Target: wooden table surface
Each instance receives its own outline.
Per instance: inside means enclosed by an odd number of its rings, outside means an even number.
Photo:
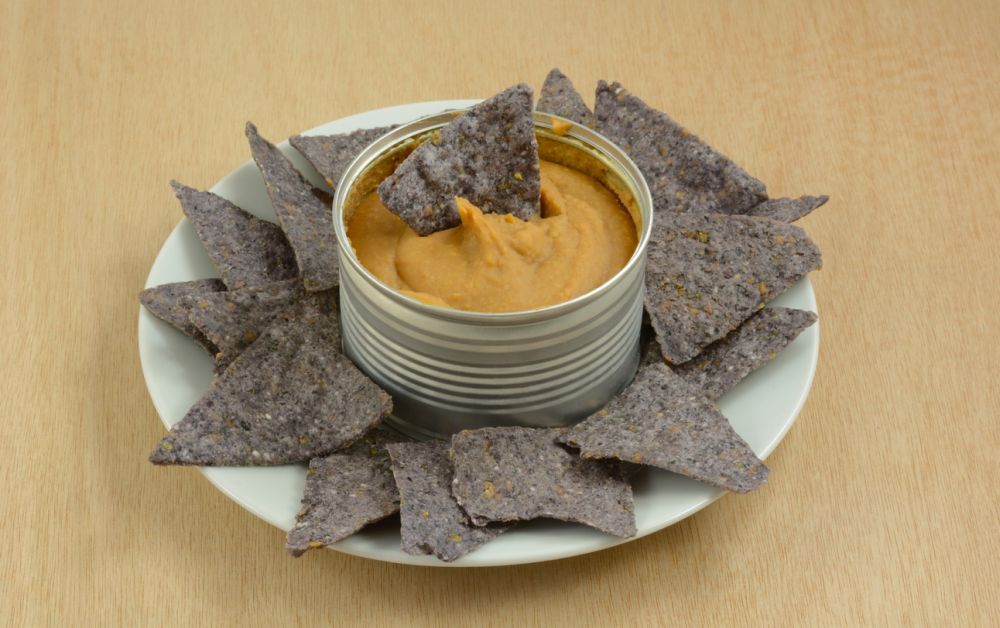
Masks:
[[[983,2],[614,3],[578,9],[576,3],[527,2],[517,9],[438,2],[403,12],[389,2],[266,5],[258,2],[37,2],[0,5],[0,266],[3,272],[0,401],[0,623],[32,625],[254,624],[489,625],[594,625],[1000,622],[998,520],[998,381],[994,359],[1000,335],[1000,269],[995,241],[1000,237],[1000,3]],[[773,478],[759,494],[728,497],[665,531],[601,553],[545,564],[485,570],[415,568],[364,560],[325,550],[294,561],[283,549],[283,534],[232,503],[193,469],[154,469],[145,458],[163,431],[143,384],[136,343],[137,294],[159,248],[182,214],[167,184],[171,177],[206,188],[249,157],[242,124],[251,119],[277,139],[344,115],[393,104],[457,97],[484,97],[520,80],[537,86],[552,65],[560,66],[587,93],[598,78],[618,79],[655,106],[661,107],[765,181],[772,195],[830,194],[830,204],[801,223],[824,249],[824,268],[813,275],[824,336],[813,391],[796,425],[769,460]]]

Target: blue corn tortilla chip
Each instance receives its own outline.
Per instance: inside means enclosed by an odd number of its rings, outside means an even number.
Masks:
[[[537,111],[551,113],[573,121],[585,126],[593,128],[595,124],[594,114],[587,106],[568,77],[557,68],[553,68],[545,78],[536,107]]]
[[[150,455],[151,463],[167,465],[241,466],[274,465],[302,462],[331,453],[350,445],[389,414],[392,406],[390,397],[356,368],[339,350],[339,324],[334,296],[323,299],[318,295],[313,299],[300,301],[276,317],[270,328],[242,353],[212,384],[209,390],[169,432]]]
[[[815,313],[796,309],[768,307],[748,319],[729,335],[707,347],[701,354],[676,368],[677,375],[691,383],[710,399],[719,399],[749,374],[772,360],[805,329],[817,321]]]
[[[747,173],[731,160],[715,150],[667,116],[631,94],[617,82],[610,84],[600,80],[596,91],[595,112],[598,131],[622,147],[641,170],[646,179],[653,197],[655,209],[660,212],[684,212],[742,214],[767,198],[764,184]]]
[[[746,212],[746,215],[764,217],[787,223],[793,222],[807,215],[827,202],[830,198],[824,194],[820,196],[803,196],[796,198],[787,198],[769,199],[760,203]]]
[[[559,440],[579,449],[583,458],[608,458],[657,467],[729,490],[742,493],[757,489],[767,480],[768,470],[713,403],[693,385],[674,373],[659,359],[650,359],[647,354],[635,378],[626,389],[601,410],[571,428]]]
[[[292,278],[298,275],[293,251],[280,227],[250,214],[227,200],[210,192],[194,189],[172,180],[171,184],[185,214],[193,225],[198,236],[226,286],[230,290]]]
[[[255,126],[248,122],[246,126],[246,133],[254,159],[262,176],[275,213],[284,232],[293,249],[304,287],[309,291],[319,291],[331,288],[338,284],[339,276],[338,246],[334,230],[328,196],[324,192],[314,189],[277,147],[260,136]]]
[[[654,224],[647,251],[645,305],[665,358],[672,364],[681,364],[692,358],[711,343],[725,336],[764,305],[821,264],[820,250],[799,227],[763,218],[714,214],[683,213],[679,214],[660,214]]]
[[[540,206],[540,176],[538,150],[532,114],[532,89],[520,83],[474,106],[443,127],[405,159],[378,187],[378,195],[385,206],[403,220],[421,236],[460,225],[460,220],[455,197],[463,197],[486,213],[511,214],[524,220],[538,215]]]
[[[567,430],[521,427],[502,427],[462,431],[452,436],[451,451],[454,474],[452,493],[474,524],[521,521],[542,517],[581,523],[619,537],[634,537],[636,529],[632,491],[617,462],[583,459],[556,442],[557,438],[564,435]]]
[[[395,443],[387,446],[392,462],[392,470],[401,498],[400,510],[402,550],[410,554],[431,554],[444,562],[451,562],[472,551],[507,530],[509,526],[501,525],[479,526],[473,525],[453,497],[451,489],[453,471],[449,456],[449,443],[437,440],[417,443]]]
[[[307,295],[298,278],[258,286],[187,297],[190,323],[202,333],[217,347],[216,358],[216,371],[222,371],[247,347],[255,341],[270,325],[275,316]],[[329,298],[326,292],[308,294],[320,295],[316,298]],[[336,339],[339,348],[339,335]]]
[[[372,142],[397,126],[397,125],[357,130],[350,133],[336,135],[314,136],[295,135],[288,139],[290,144],[302,154],[332,188],[336,187],[348,165]]]
[[[397,513],[399,509],[399,494],[392,473],[386,444],[410,440],[378,426],[347,449],[310,461],[300,510],[296,517],[296,523],[287,535],[286,548],[294,556],[300,556],[308,550],[324,547],[348,537],[368,525]]]
[[[143,290],[139,295],[140,302],[150,313],[171,325],[197,342],[210,353],[215,355],[219,348],[189,321],[190,305],[186,297],[197,297],[226,290],[225,284],[220,279],[203,279],[191,281],[166,284]]]

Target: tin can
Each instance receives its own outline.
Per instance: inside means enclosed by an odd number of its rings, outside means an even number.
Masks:
[[[627,264],[607,282],[583,295],[555,305],[529,311],[506,313],[467,312],[424,304],[385,285],[361,264],[347,238],[345,218],[413,150],[461,111],[447,111],[400,126],[373,143],[350,164],[339,184],[333,206],[333,219],[339,243],[341,324],[344,350],[359,368],[394,397],[394,411],[388,422],[400,430],[420,438],[441,437],[465,429],[512,425],[548,427],[571,425],[601,408],[633,378],[638,362],[643,309],[645,260],[652,219],[652,198],[641,172],[619,147],[591,129],[574,124],[563,136],[552,131],[552,115],[536,113],[534,119],[540,158],[566,165],[598,179],[619,198],[637,227],[637,246]]]

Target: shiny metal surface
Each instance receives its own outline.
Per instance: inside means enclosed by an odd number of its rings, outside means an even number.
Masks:
[[[554,306],[524,312],[502,313],[467,312],[427,305],[393,290],[374,277],[358,260],[351,246],[339,247],[341,271],[341,319],[345,352],[362,370],[393,396],[395,408],[391,422],[399,429],[421,437],[446,435],[462,429],[501,425],[561,426],[571,424],[600,408],[632,378],[638,362],[638,340],[641,326],[645,253],[651,225],[652,201],[641,173],[619,148],[592,130],[575,125],[564,137],[552,133],[550,115],[534,114],[542,157],[572,165],[598,178],[620,197],[638,225],[638,246],[626,266],[609,281],[590,292]],[[349,244],[343,217],[425,137],[451,120],[456,112],[444,112],[401,126],[376,141],[350,165],[339,184],[333,206],[335,230],[340,243]]]

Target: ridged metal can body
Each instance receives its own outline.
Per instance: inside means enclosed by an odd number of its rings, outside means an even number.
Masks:
[[[423,118],[395,129],[372,144],[349,166],[339,184],[333,207],[335,229],[339,240],[341,321],[344,351],[364,372],[394,397],[393,426],[418,437],[440,436],[485,426],[520,425],[551,427],[569,425],[600,409],[633,377],[639,361],[638,348],[643,309],[645,256],[652,220],[652,199],[640,171],[616,145],[588,128],[575,125],[562,136],[551,131],[552,115],[535,113],[535,124],[541,158],[568,165],[596,178],[617,195],[636,223],[638,245],[624,268],[600,287],[568,301],[532,311],[505,313],[466,312],[424,304],[385,285],[361,264],[347,238],[345,217],[411,151],[459,113],[452,111]]]

